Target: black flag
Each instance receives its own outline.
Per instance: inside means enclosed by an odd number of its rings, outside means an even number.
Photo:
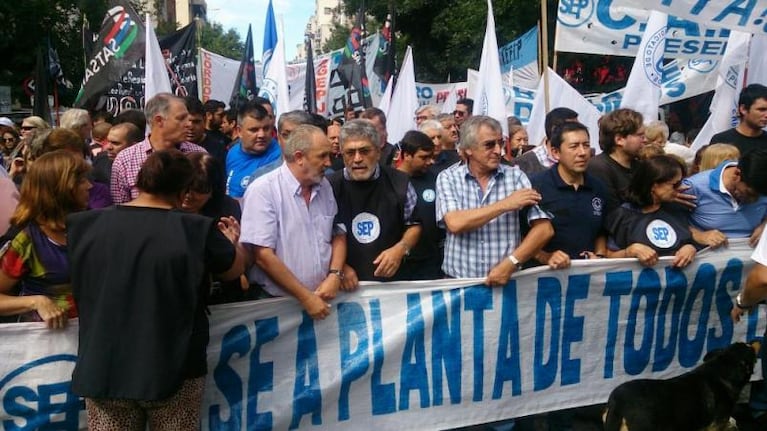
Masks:
[[[51,122],[51,114],[48,99],[49,66],[48,62],[47,46],[40,46],[37,50],[36,61],[36,65],[34,77],[35,85],[33,110],[33,114],[42,118],[47,122]]]
[[[368,80],[365,69],[364,53],[362,47],[362,29],[364,25],[364,10],[360,8],[355,26],[352,29],[346,45],[344,49],[343,57],[338,67],[339,76],[344,86],[349,93],[349,98],[354,100],[353,93],[357,93],[364,109],[372,106],[372,101],[369,88]]]
[[[229,106],[236,111],[246,102],[253,99],[258,93],[258,89],[256,85],[255,74],[254,52],[253,47],[251,26],[249,26],[245,44],[245,50],[243,55],[230,100]]]
[[[316,92],[316,85],[312,47],[311,38],[307,35],[306,40],[307,60],[306,64],[305,87],[305,111],[312,113],[316,113],[317,109]]]
[[[196,23],[192,23],[165,37],[159,40],[160,47],[170,69],[170,81],[172,90],[175,95],[182,97],[190,95],[197,97],[198,93],[198,86],[196,70]]]

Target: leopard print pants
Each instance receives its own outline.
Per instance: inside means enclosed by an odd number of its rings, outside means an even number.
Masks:
[[[185,380],[180,389],[169,398],[157,401],[141,401],[114,399],[98,399],[86,398],[88,429],[92,431],[145,431],[147,423],[150,431],[198,431],[205,377]]]

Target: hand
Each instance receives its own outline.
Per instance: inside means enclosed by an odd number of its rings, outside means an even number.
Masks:
[[[692,187],[689,185],[681,184],[676,190],[676,195],[673,201],[677,203],[690,209],[694,209],[697,206],[695,202],[697,198],[693,195],[683,193]]]
[[[238,221],[232,216],[226,217],[221,217],[217,225],[218,229],[229,239],[232,244],[237,244],[239,239],[240,233],[240,226]]]
[[[756,247],[757,244],[759,240],[760,239],[765,226],[764,222],[762,223],[756,227],[749,238],[749,244],[752,248]]]
[[[635,243],[626,248],[627,257],[633,257],[638,259],[641,265],[646,266],[651,266],[655,265],[658,261],[658,256],[656,251],[650,247],[639,243]]]
[[[682,268],[687,266],[693,261],[696,254],[696,248],[690,244],[687,244],[683,246],[676,252],[672,261],[672,266],[678,268]]]
[[[515,265],[510,262],[506,257],[501,262],[493,267],[489,272],[485,281],[485,284],[491,287],[502,287],[507,284],[516,267]]]
[[[306,312],[315,320],[321,320],[327,317],[330,313],[330,304],[327,303],[321,298],[313,292],[310,292],[305,298],[301,300],[301,303]]]
[[[329,274],[319,285],[315,291],[315,294],[325,301],[329,301],[335,298],[339,289],[341,286],[341,278],[334,274]]]
[[[374,274],[377,277],[389,278],[395,275],[404,257],[406,252],[405,248],[398,243],[380,253],[373,262],[374,265],[377,265]]]
[[[579,254],[579,256],[585,259],[600,259],[606,257],[603,255],[598,255],[597,253],[590,251],[584,251]]]
[[[710,231],[701,232],[694,236],[695,241],[703,245],[708,246],[712,248],[716,248],[727,245],[727,237],[723,233],[718,230],[708,230]]]
[[[342,285],[341,289],[345,291],[352,291],[356,290],[359,286],[359,280],[355,270],[350,266],[345,264],[343,270],[344,276]]]
[[[547,262],[550,268],[555,269],[562,269],[570,267],[571,261],[569,255],[560,250],[555,250],[550,256]]]
[[[534,205],[539,203],[542,197],[537,191],[531,188],[526,189],[521,189],[514,192],[503,200],[507,211],[516,211],[528,206]]]
[[[47,324],[50,329],[60,329],[65,327],[67,323],[67,314],[66,310],[56,304],[54,301],[47,297],[42,295],[34,296],[34,309],[38,314]]]
[[[742,309],[733,304],[730,314],[732,319],[734,323],[736,323],[740,322],[741,318],[746,312],[747,310]]]
[[[9,177],[13,178],[21,173],[25,172],[25,163],[24,158],[18,157],[13,159],[10,165],[9,170]]]

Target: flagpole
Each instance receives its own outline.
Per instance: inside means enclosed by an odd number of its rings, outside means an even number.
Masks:
[[[544,83],[544,100],[545,112],[548,113],[550,109],[549,102],[549,90],[548,67],[548,24],[547,1],[541,1],[541,46],[543,70],[542,71]]]

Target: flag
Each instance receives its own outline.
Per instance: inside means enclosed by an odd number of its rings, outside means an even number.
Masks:
[[[273,51],[268,72],[260,89],[258,95],[268,99],[271,103],[274,111],[274,115],[276,119],[282,114],[290,111],[290,100],[289,89],[287,81],[287,72],[285,58],[284,39],[284,32],[282,27],[280,27],[277,43]]]
[[[743,87],[745,67],[749,56],[749,44],[750,34],[732,30],[729,35],[726,48],[719,67],[716,88],[710,107],[710,116],[697,136],[690,148],[695,151],[710,143],[711,139],[714,135],[737,125],[738,104],[739,94]],[[754,53],[758,55],[764,55],[763,52]]]
[[[578,112],[578,121],[585,125],[589,131],[591,147],[595,149],[596,153],[601,152],[598,142],[599,133],[598,122],[601,115],[597,108],[586,99],[575,89],[555,72],[551,68],[547,68],[549,87],[549,106],[553,109],[559,107],[566,107]],[[534,145],[540,145],[545,137],[545,117],[547,113],[545,107],[545,80],[541,79],[537,88],[527,127],[529,142]]]
[[[392,25],[392,13],[388,13],[385,22],[378,35],[379,39],[379,43],[373,68],[376,75],[380,78],[381,86],[388,85],[389,78],[393,75],[395,66],[394,56],[395,52],[394,35]],[[387,88],[381,88],[383,92]]]
[[[658,120],[659,104],[662,93],[661,83],[668,18],[667,14],[657,11],[651,10],[638,51],[626,85],[621,103],[621,108],[630,108],[642,114],[645,123]]]
[[[415,111],[419,106],[417,95],[412,54],[412,49],[408,46],[391,100],[389,111],[387,115],[387,131],[390,142],[399,142],[408,130],[415,129],[416,125],[414,117]]]
[[[269,0],[266,17],[262,49],[262,74],[261,78],[265,80],[272,57],[278,41],[277,28],[272,1],[273,0]]]
[[[159,40],[159,45],[162,51],[169,69],[171,86],[173,94],[183,97],[190,95],[198,96],[197,64],[197,53],[196,40],[197,24],[193,22],[170,35],[164,37]]]
[[[452,114],[455,110],[458,98],[455,84],[453,84],[444,103],[442,107],[441,113],[445,113]]]
[[[147,12],[146,19],[145,70],[145,79],[144,98],[147,101],[159,93],[171,93],[171,87],[168,75],[168,67],[160,49],[159,43],[155,34],[151,19],[151,15]]]
[[[317,113],[316,87],[316,83],[314,69],[313,51],[312,48],[311,38],[307,36],[306,41],[307,58],[305,78],[305,111],[312,113]]]
[[[36,65],[34,77],[35,85],[33,109],[33,114],[42,118],[47,122],[51,123],[51,116],[50,107],[48,101],[48,90],[49,70],[47,49],[41,46],[37,49],[36,60]]]
[[[767,55],[760,54],[762,55],[749,55],[746,80],[746,84],[755,83],[767,83]],[[753,34],[751,39],[749,53],[763,53],[767,52],[767,36],[763,34]]]
[[[85,73],[81,87],[74,104],[77,108],[86,108],[92,110],[102,110],[106,103],[105,92],[145,55],[145,32],[142,22],[131,6],[125,0],[112,0],[104,19],[97,39],[86,63]]]
[[[253,99],[259,91],[256,85],[255,75],[254,52],[253,47],[251,26],[249,26],[245,44],[245,50],[241,60],[239,69],[231,95],[229,106],[237,112],[240,106],[246,102]]]
[[[74,84],[65,77],[63,72],[57,51],[52,45],[49,36],[47,42],[48,65],[49,75],[58,85],[68,89],[72,89]]]
[[[508,127],[504,94],[502,90],[503,86],[497,41],[495,31],[495,24],[491,0],[487,0],[488,13],[486,31],[484,39],[479,71],[480,77],[479,82],[471,96],[474,101],[473,115],[484,115],[492,117],[500,122],[503,136],[508,136]]]
[[[365,64],[362,46],[362,28],[364,24],[364,13],[362,8],[360,8],[355,26],[352,29],[346,45],[344,49],[343,56],[338,67],[339,77],[343,85],[348,90],[348,96],[354,106],[359,106],[359,103],[352,102],[355,94],[364,109],[372,106],[372,102],[365,68]]]
[[[393,80],[394,76],[391,76],[388,81],[387,85],[380,101],[378,108],[385,113],[388,119],[391,102],[392,93],[394,84]]]

